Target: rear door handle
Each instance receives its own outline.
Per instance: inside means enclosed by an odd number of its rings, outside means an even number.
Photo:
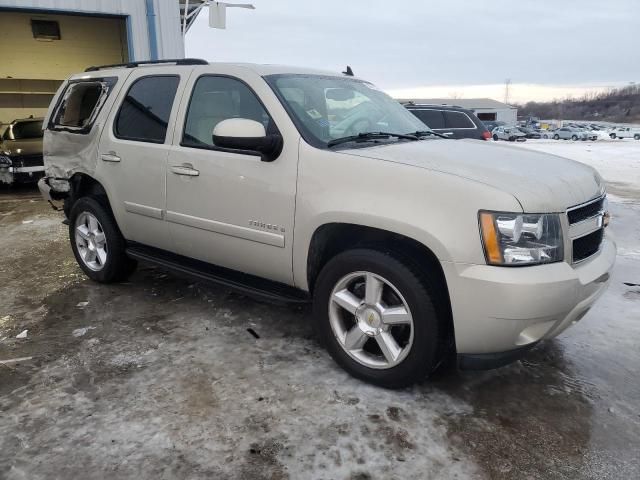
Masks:
[[[120,162],[121,158],[114,152],[109,152],[111,153],[101,154],[101,160],[107,162]]]
[[[443,132],[442,135],[444,135],[449,136],[454,134],[454,132]]]
[[[179,175],[188,176],[199,176],[200,172],[196,169],[194,169],[192,165],[188,164],[181,165],[175,165],[170,167],[172,173]]]

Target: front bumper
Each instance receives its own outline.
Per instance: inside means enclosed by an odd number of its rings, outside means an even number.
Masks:
[[[457,353],[465,355],[508,353],[532,346],[541,340],[554,337],[582,318],[607,287],[616,256],[615,242],[607,235],[599,253],[590,259],[578,265],[571,265],[565,262],[529,267],[499,267],[441,262],[447,280],[452,308]]]
[[[12,166],[0,169],[0,182],[9,184],[16,183],[23,183],[34,182],[41,178],[44,174],[44,166],[38,166],[16,167]]]

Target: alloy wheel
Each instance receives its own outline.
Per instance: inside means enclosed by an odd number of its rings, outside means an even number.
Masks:
[[[82,212],[77,218],[75,224],[75,239],[77,250],[84,264],[90,269],[94,271],[99,271],[103,269],[108,257],[108,248],[105,234],[101,224],[95,216],[88,212]]]
[[[386,369],[394,367],[403,361],[411,350],[414,334],[413,318],[408,304],[396,287],[390,282],[379,275],[369,272],[361,271],[348,274],[337,282],[331,294],[329,302],[329,320],[332,331],[339,344],[348,355],[364,366],[376,369]]]

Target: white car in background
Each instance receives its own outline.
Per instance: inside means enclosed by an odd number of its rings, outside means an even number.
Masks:
[[[620,127],[609,133],[611,139],[633,138],[636,140],[640,140],[640,128],[636,127]]]
[[[516,127],[499,126],[495,128],[492,132],[492,137],[495,141],[502,140],[523,142],[526,141],[526,135],[522,132]]]

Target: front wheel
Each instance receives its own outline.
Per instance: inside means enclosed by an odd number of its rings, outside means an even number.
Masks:
[[[610,136],[611,139],[615,139],[616,138],[616,134],[615,133],[611,133]]]
[[[560,138],[558,134],[555,134],[553,137],[554,140],[559,140]]]
[[[358,249],[341,253],[328,262],[318,277],[314,293],[314,319],[316,332],[332,357],[342,368],[355,377],[386,388],[401,388],[412,384],[428,375],[438,363],[438,348],[441,330],[432,295],[420,274],[409,265],[391,255],[370,249]]]
[[[635,134],[634,137],[635,140],[640,140],[640,134]]]
[[[112,215],[105,206],[96,199],[91,197],[82,197],[71,208],[69,219],[69,233],[72,250],[79,265],[87,276],[96,282],[109,283],[125,279],[135,270],[136,262],[128,257],[125,252],[125,241]]]
[[[493,140],[496,141],[500,140],[499,139],[498,135],[496,134],[493,135]]]
[[[573,141],[577,141],[578,139],[579,138],[575,135],[572,135],[571,140]]]

